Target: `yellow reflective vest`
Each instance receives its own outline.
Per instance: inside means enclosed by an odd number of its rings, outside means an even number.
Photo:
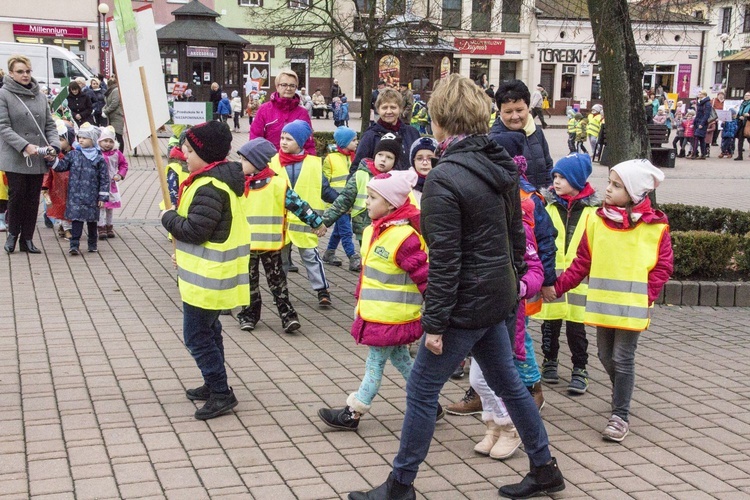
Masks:
[[[325,207],[321,197],[322,189],[322,167],[321,160],[318,156],[307,155],[303,161],[300,173],[296,183],[292,188],[303,200],[307,201],[312,209],[321,214]],[[299,248],[316,248],[318,244],[318,237],[312,232],[312,228],[299,219],[295,214],[287,213],[287,232],[285,244],[292,243]],[[286,169],[280,163],[278,154],[271,159],[269,166],[289,185],[291,185]]]
[[[357,194],[351,212],[352,218],[360,214],[366,210],[367,189],[367,185],[373,176],[371,173],[363,170],[356,170],[355,177],[357,188]]]
[[[566,252],[565,245],[566,229],[556,205],[548,204],[546,208],[557,231],[555,267],[558,276],[567,269],[575,258],[581,240],[587,226],[588,217],[595,217],[596,207],[584,207]],[[547,320],[563,319],[583,324],[588,286],[586,278],[580,285],[549,303],[543,303],[541,311],[532,317],[538,319]]]
[[[421,315],[422,296],[417,286],[405,271],[396,264],[396,255],[402,243],[412,234],[416,234],[420,237],[421,249],[425,250],[425,241],[409,224],[392,226],[384,230],[375,241],[371,242],[373,230],[373,225],[368,226],[363,233],[361,249],[362,261],[362,273],[359,299],[355,311],[366,321],[388,324],[402,324],[419,319]]]
[[[328,180],[331,187],[340,193],[343,188],[344,188],[349,175],[350,161],[349,157],[339,152],[332,152],[327,155],[323,163],[323,173]]]
[[[165,176],[168,178],[170,170],[174,171],[178,178],[178,186],[182,184],[188,177],[190,173],[182,168],[181,164],[177,162],[169,162],[165,168]],[[164,201],[162,200],[159,205],[160,209],[163,210],[165,209]]]
[[[257,189],[250,189],[242,199],[243,208],[251,231],[251,251],[272,251],[279,250],[285,245],[286,219],[286,212],[285,203],[288,184],[281,176],[277,175],[267,179],[268,183]]]
[[[176,213],[183,217],[187,217],[194,195],[200,187],[210,184],[228,194],[232,218],[229,237],[222,243],[207,242],[198,245],[175,240],[176,260],[178,268],[178,284],[182,300],[192,306],[208,310],[224,310],[247,304],[249,295],[249,273],[250,231],[238,197],[226,184],[214,178],[205,176],[199,178],[184,190]]]
[[[591,113],[588,117],[587,135],[597,137],[599,136],[602,119],[602,114],[596,114]]]
[[[661,240],[668,229],[667,224],[651,224],[641,223],[632,228],[624,229],[616,229],[607,226],[600,216],[590,216],[586,228],[586,234],[591,254],[591,264],[584,322],[591,325],[625,330],[642,331],[648,328],[652,309],[648,302],[648,275],[657,263]]]
[[[568,134],[572,134],[576,133],[577,127],[577,122],[575,118],[570,118],[567,123],[567,130]]]

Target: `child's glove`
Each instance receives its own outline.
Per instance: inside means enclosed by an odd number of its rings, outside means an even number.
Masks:
[[[524,281],[520,281],[519,288],[519,298],[522,299],[526,296],[527,290],[527,286],[525,282]]]

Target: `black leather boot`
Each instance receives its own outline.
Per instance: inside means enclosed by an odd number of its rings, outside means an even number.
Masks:
[[[406,485],[399,483],[391,473],[385,483],[376,488],[366,492],[353,492],[348,495],[348,500],[416,500],[416,494],[413,485]]]
[[[7,235],[6,242],[4,246],[5,251],[10,254],[14,252],[18,239],[18,235],[14,235],[8,231]]]
[[[565,484],[563,476],[559,469],[555,458],[552,458],[548,463],[540,467],[531,466],[531,470],[520,483],[504,486],[498,489],[501,497],[519,499],[531,498],[543,494],[548,494],[561,491],[565,489]]]
[[[21,240],[19,247],[20,251],[29,253],[34,254],[39,254],[42,252],[34,245],[33,240]]]

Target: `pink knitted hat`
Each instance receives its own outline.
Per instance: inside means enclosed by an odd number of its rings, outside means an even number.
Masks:
[[[379,174],[369,181],[367,187],[373,190],[379,194],[394,207],[399,208],[405,204],[412,189],[416,184],[418,177],[413,168],[405,171],[391,171],[387,173]]]

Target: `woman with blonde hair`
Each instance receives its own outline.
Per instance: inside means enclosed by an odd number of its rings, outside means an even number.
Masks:
[[[437,84],[430,101],[430,111],[435,138],[439,141],[437,162],[423,186],[421,228],[430,253],[430,265],[422,322],[424,335],[407,384],[407,400],[399,451],[393,462],[393,470],[384,484],[369,492],[356,492],[349,495],[350,500],[385,499],[396,500],[416,498],[413,484],[420,465],[426,457],[434,432],[439,393],[457,365],[471,350],[491,389],[502,398],[523,442],[531,464],[531,472],[519,483],[500,487],[499,494],[504,497],[521,498],[564,490],[565,483],[556,461],[550,454],[547,434],[533,398],[521,381],[514,363],[505,320],[518,301],[518,275],[524,274],[525,232],[522,224],[517,167],[504,149],[487,137],[490,112],[490,99],[483,90],[468,78],[455,74]]]
[[[296,92],[299,83],[297,74],[289,69],[283,69],[275,78],[276,91],[270,95],[270,99],[259,107],[250,129],[249,140],[259,137],[267,139],[279,150],[281,133],[284,126],[296,120],[302,120],[309,124],[312,130],[312,123],[306,109],[301,105],[300,96]],[[312,155],[316,154],[314,141],[312,136],[305,142],[304,149],[306,153]]]

